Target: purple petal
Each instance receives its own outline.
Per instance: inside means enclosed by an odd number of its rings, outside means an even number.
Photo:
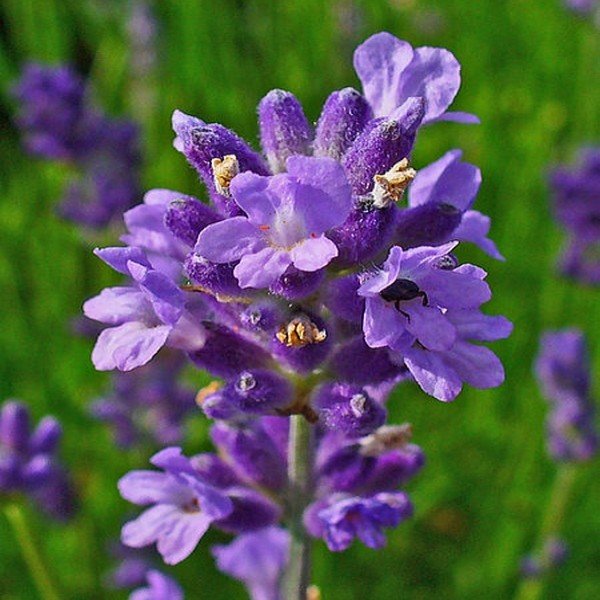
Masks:
[[[491,299],[491,291],[487,283],[481,279],[461,272],[429,269],[424,277],[419,279],[419,285],[427,291],[430,304],[437,304],[446,308],[475,308]]]
[[[410,318],[406,320],[405,328],[410,332],[427,348],[431,350],[446,350],[450,348],[456,339],[456,331],[454,327],[446,317],[437,308],[426,306],[421,306],[420,299],[416,299],[408,303],[403,303],[402,310],[408,314]]]
[[[496,355],[488,348],[463,342],[457,342],[447,357],[447,362],[456,372],[463,381],[477,388],[482,389],[496,387],[502,384],[505,377],[503,365]]]
[[[96,369],[101,371],[117,369],[124,371],[128,371],[145,364],[156,354],[165,343],[171,328],[165,325],[153,327],[148,327],[143,323],[135,321],[122,324],[117,327],[106,329],[100,333],[92,354],[92,360]]]
[[[493,241],[487,237],[490,229],[491,219],[487,216],[477,211],[469,210],[463,216],[460,224],[452,234],[455,239],[472,242],[482,249],[488,255],[498,260],[505,260]]]
[[[367,298],[363,324],[363,328],[365,335],[365,341],[370,347],[375,348],[387,346],[396,347],[405,330],[406,318],[390,304],[378,298]]]
[[[189,115],[179,110],[174,110],[172,117],[172,127],[176,135],[173,145],[177,151],[183,153],[185,147],[190,141],[190,133],[192,129],[205,125],[204,122],[196,117]]]
[[[309,238],[298,244],[291,250],[290,255],[292,261],[295,267],[302,271],[312,272],[325,267],[334,258],[339,254],[336,245],[324,235],[317,238]]]
[[[288,174],[296,178],[301,183],[324,191],[329,199],[326,209],[319,203],[319,211],[327,210],[336,213],[337,220],[336,225],[345,221],[352,207],[351,190],[343,168],[339,162],[330,158],[316,158],[297,155],[289,158],[286,163]]]
[[[429,121],[430,123],[442,121],[453,122],[464,124],[472,124],[476,125],[481,123],[480,119],[475,115],[470,113],[459,111],[448,111],[436,118]]]
[[[143,200],[144,204],[151,206],[158,206],[165,207],[172,201],[188,195],[168,189],[156,188],[145,193]]]
[[[181,513],[180,509],[176,506],[164,504],[159,504],[144,511],[138,518],[127,523],[123,527],[121,533],[121,542],[127,546],[138,548],[146,546],[156,542],[164,530],[172,527],[172,522],[177,520]]]
[[[165,563],[172,565],[180,562],[189,556],[196,547],[198,543],[211,524],[212,520],[202,512],[192,513],[187,513],[179,511],[176,519],[171,519],[166,525],[160,533],[157,545],[157,549],[162,556]]]
[[[419,171],[410,187],[409,196],[409,206],[414,207],[431,201],[443,204],[449,204],[461,211],[467,210],[472,204],[481,184],[481,172],[476,166],[461,162],[462,150],[453,150],[448,152],[438,160]]]
[[[250,221],[256,226],[265,225],[270,225],[273,221],[275,217],[275,212],[278,202],[273,197],[268,187],[273,178],[257,175],[250,172],[245,172],[236,176],[232,181],[230,187],[231,194],[238,205],[248,216]]]
[[[467,310],[452,310],[447,314],[456,327],[463,339],[467,339],[481,341],[493,341],[505,338],[509,336],[513,329],[513,325],[509,320],[502,316],[489,316],[484,314],[479,311]]]
[[[187,500],[191,500],[193,496],[192,492],[179,483],[169,474],[156,471],[141,470],[139,471],[131,471],[121,478],[118,483],[118,488],[122,497],[130,502],[141,505],[148,504],[171,504],[175,505],[184,504]]]
[[[177,285],[165,275],[158,271],[149,269],[142,265],[131,262],[127,266],[133,279],[137,282],[149,301],[150,301],[155,312],[162,322],[168,325],[173,325],[178,321],[182,314],[185,301],[184,295]]]
[[[96,248],[93,253],[114,269],[122,274],[129,275],[127,263],[131,261],[149,267],[151,266],[142,250],[136,247],[111,247],[102,249]]]
[[[241,288],[263,288],[268,287],[276,281],[285,271],[292,261],[289,253],[281,251],[268,247],[254,254],[249,254],[244,256],[234,270],[234,274],[238,281]]]
[[[410,371],[421,388],[428,394],[441,401],[447,402],[455,399],[462,389],[462,381],[456,372],[451,368],[447,366],[441,356],[433,352],[424,351],[416,349],[411,349],[404,357],[404,361],[406,366]]]
[[[208,226],[200,233],[195,249],[196,253],[215,263],[227,263],[236,261],[245,255],[255,252],[264,247],[264,243],[256,227],[245,217],[234,217]]]
[[[100,294],[86,301],[83,306],[84,315],[90,318],[105,323],[116,325],[129,321],[138,319],[146,313],[150,307],[143,293],[137,289],[132,287],[113,287],[104,289]]]
[[[401,93],[402,74],[413,58],[413,50],[410,44],[400,40],[386,32],[381,32],[370,37],[362,44],[356,48],[354,55],[354,67],[363,86],[364,94],[373,109],[376,117],[387,116],[405,100],[407,95]]]
[[[401,84],[401,93],[403,97],[414,96],[423,96],[426,100],[426,110],[423,122],[428,122],[444,113],[454,99],[460,87],[460,65],[452,53],[445,49],[428,47],[416,48],[412,60],[403,73]]]

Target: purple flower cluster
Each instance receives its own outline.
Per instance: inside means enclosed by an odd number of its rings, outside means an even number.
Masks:
[[[597,453],[599,441],[598,433],[594,423],[595,411],[591,398],[590,367],[584,335],[576,329],[548,332],[542,337],[539,355],[536,364],[536,373],[543,393],[551,405],[551,411],[547,421],[549,454],[557,461],[581,461],[590,459]]]
[[[51,160],[67,162],[74,166],[78,173],[77,179],[71,182],[59,207],[60,215],[87,228],[101,229],[135,203],[139,193],[138,173],[140,165],[140,155],[137,126],[130,121],[114,119],[100,112],[92,103],[83,80],[68,67],[50,67],[38,64],[31,64],[26,67],[20,80],[13,90],[18,106],[16,121],[22,133],[26,149],[32,154]]]
[[[32,499],[37,506],[48,515],[58,520],[67,520],[75,511],[75,499],[67,473],[57,456],[58,447],[63,430],[57,420],[49,416],[43,418],[35,429],[31,431],[30,416],[27,406],[19,401],[8,400],[0,408],[0,494],[4,496],[23,494]]]
[[[300,518],[308,535],[322,539],[333,552],[347,549],[356,538],[373,549],[385,545],[385,531],[411,517],[412,505],[403,487],[424,464],[423,451],[409,443],[410,427],[386,424],[388,398],[398,382],[414,380],[428,394],[445,402],[455,399],[465,383],[482,389],[501,385],[505,374],[498,358],[483,343],[509,336],[512,325],[504,318],[484,315],[480,308],[492,297],[484,269],[460,261],[456,252],[459,241],[473,242],[491,256],[502,258],[488,236],[490,219],[471,209],[482,178],[477,167],[461,161],[461,151],[453,150],[418,173],[410,165],[411,151],[422,125],[442,120],[476,123],[474,116],[447,111],[460,87],[460,67],[452,53],[438,48],[414,48],[384,32],[371,37],[355,51],[355,65],[364,93],[346,87],[330,95],[315,126],[308,120],[298,99],[284,90],[269,91],[258,106],[262,155],[231,130],[176,111],[173,117],[174,145],[196,171],[208,190],[210,206],[179,192],[155,189],[125,215],[125,246],[95,251],[102,260],[127,278],[126,285],[110,288],[85,303],[85,315],[109,326],[99,336],[91,358],[98,369],[129,371],[147,364],[164,346],[185,352],[195,366],[222,380],[202,389],[196,400],[208,417],[216,420],[210,433],[218,452],[185,457],[179,448],[166,448],[151,459],[158,471],[133,471],[122,478],[118,488],[127,500],[149,508],[123,528],[122,541],[132,547],[155,545],[168,564],[186,559],[210,526],[238,536],[230,545],[214,549],[219,568],[245,583],[255,599],[278,598],[280,578],[289,558],[289,536],[280,524],[290,524],[295,503],[290,501],[288,444],[290,416],[306,419],[312,430],[312,478]],[[408,189],[408,208],[399,206]]]
[[[569,236],[560,261],[561,272],[567,276],[592,285],[600,285],[600,147],[591,147],[581,151],[577,167],[557,167],[550,173],[550,185],[553,193],[554,211],[556,218]]]

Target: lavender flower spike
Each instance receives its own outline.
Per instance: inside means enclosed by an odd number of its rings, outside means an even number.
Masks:
[[[298,270],[310,272],[324,268],[338,253],[336,246],[324,233],[342,223],[349,213],[351,205],[350,191],[341,166],[334,159],[293,156],[287,160],[287,174],[265,177],[248,173],[239,175],[232,181],[231,189],[234,200],[247,215],[229,219],[208,226],[199,235],[195,252],[209,260],[218,263],[239,262],[233,271],[241,287],[261,288],[270,286],[293,264]]]
[[[137,519],[126,524],[122,531],[122,542],[126,545],[137,548],[156,543],[158,550],[167,564],[176,564],[186,558],[194,549],[213,521],[227,517],[234,510],[230,499],[201,479],[188,459],[182,456],[180,448],[168,448],[153,456],[151,460],[152,464],[165,470],[164,472],[148,471],[132,471],[119,480],[119,491],[124,498],[138,505],[154,505],[140,515]]]
[[[426,106],[424,123],[440,120],[451,120],[464,123],[479,123],[478,118],[471,114],[446,112],[458,92],[460,85],[460,65],[452,53],[447,50],[439,48],[424,47],[413,49],[409,43],[400,40],[388,33],[382,32],[372,36],[356,49],[354,55],[354,67],[363,85],[364,94],[373,109],[376,117],[389,117],[394,118],[395,112],[409,97],[419,96],[425,98]]]
[[[548,437],[547,442],[549,453],[557,461],[585,461],[596,455],[600,443],[600,439],[594,423],[595,411],[591,396],[590,366],[585,339],[582,333],[574,328],[560,331],[548,332],[542,337],[540,353],[536,362],[536,371],[543,393],[551,403],[551,411],[547,420]]]

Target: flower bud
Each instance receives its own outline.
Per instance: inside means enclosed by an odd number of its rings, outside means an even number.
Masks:
[[[191,247],[195,245],[198,235],[206,226],[219,220],[219,216],[209,207],[202,203],[190,197],[183,197],[169,203],[165,212],[164,221],[165,225],[174,236]]]
[[[0,413],[0,443],[6,446],[10,449],[22,452],[26,451],[28,446],[30,431],[29,411],[25,404],[19,401],[7,401],[2,407]]]
[[[223,453],[231,467],[241,479],[271,489],[279,490],[285,485],[287,478],[285,463],[272,440],[256,421],[246,426],[236,426],[217,422],[211,429],[211,437],[214,443]]]
[[[409,157],[415,140],[416,134],[424,115],[424,100],[420,98],[409,98],[405,103],[401,112],[395,119],[381,118],[370,121],[343,158],[342,163],[345,168],[354,193],[358,195],[362,195],[371,192],[374,186],[374,177],[385,173],[394,165],[403,159]]]
[[[349,437],[355,438],[367,435],[382,425],[386,417],[385,409],[372,400],[362,388],[346,384],[335,383],[321,386],[317,391],[313,399],[313,405],[319,415],[319,421],[328,429],[340,431]]]
[[[233,504],[233,512],[225,518],[215,522],[215,526],[229,533],[238,534],[263,528],[276,523],[281,515],[281,510],[279,506],[258,492],[249,488],[240,486],[227,490],[227,495]]]
[[[42,453],[49,454],[54,452],[62,435],[62,428],[59,422],[53,417],[47,416],[40,420],[29,441],[29,449],[32,454]]]
[[[258,108],[261,143],[265,155],[273,174],[285,171],[285,164],[288,157],[297,154],[309,155],[313,133],[312,127],[306,118],[300,103],[292,93],[277,89],[269,92],[261,101]]]
[[[219,193],[215,180],[215,174],[213,166],[213,159],[221,159],[231,155],[236,157],[240,172],[251,171],[260,175],[268,175],[268,170],[262,158],[242,139],[233,132],[220,124],[205,124],[198,120],[179,121],[175,128],[177,133],[176,148],[183,152],[190,164],[195,168],[207,187],[211,198],[219,211],[226,216],[234,216],[242,213],[235,202],[229,197]]]
[[[340,160],[357,137],[363,130],[368,122],[373,116],[372,110],[365,98],[358,92],[352,88],[345,88],[331,94],[326,101],[317,125],[314,146],[314,156],[328,156]]]
[[[341,268],[349,267],[369,260],[386,247],[394,234],[397,210],[394,205],[383,209],[376,209],[368,196],[359,200],[343,225],[330,231],[327,236],[336,244],[339,254],[332,262],[336,267]]]
[[[243,370],[263,367],[267,365],[269,361],[267,353],[259,347],[226,327],[209,322],[205,322],[206,332],[206,340],[203,348],[190,353],[190,357],[197,366],[208,371],[218,377],[230,378],[235,376]]]
[[[243,290],[239,287],[238,282],[232,272],[236,264],[230,263],[225,263],[221,264],[213,263],[195,253],[190,253],[186,258],[184,264],[184,270],[189,279],[212,294],[233,297],[243,297],[247,295],[247,290]]]

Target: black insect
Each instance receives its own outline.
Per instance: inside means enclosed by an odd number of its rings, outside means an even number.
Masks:
[[[404,301],[408,301],[418,297],[422,298],[422,306],[429,306],[429,301],[426,293],[419,288],[417,284],[410,280],[400,278],[379,292],[380,297],[385,301],[394,303],[395,308],[410,321],[409,315],[400,308],[400,302]]]

